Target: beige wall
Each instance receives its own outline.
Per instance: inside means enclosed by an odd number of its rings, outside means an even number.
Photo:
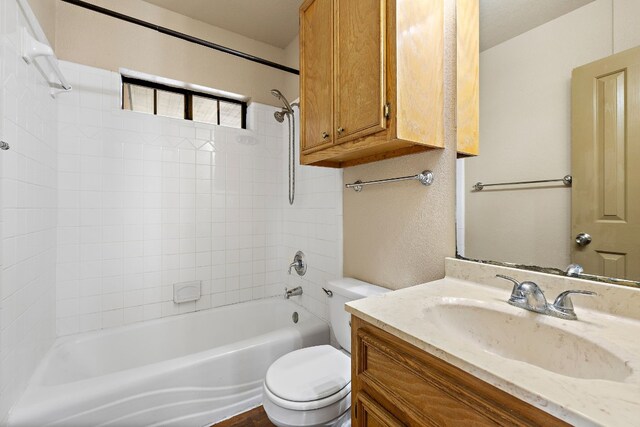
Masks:
[[[640,45],[640,26],[638,20],[640,16],[640,1],[636,0],[613,0],[613,20],[614,26],[613,30],[614,46],[614,53],[620,52]]]
[[[444,257],[455,255],[455,120],[452,108],[455,102],[454,34],[455,28],[451,25],[453,12],[451,2],[447,2],[446,14],[447,30],[445,45],[448,53],[445,63],[445,103],[445,149],[432,151],[348,168],[344,170],[344,182],[349,183],[358,180],[368,180],[410,175],[429,169],[433,171],[435,180],[431,187],[424,187],[415,182],[405,182],[368,187],[359,194],[351,190],[344,192],[344,275],[393,289],[398,289],[444,277]]]
[[[443,150],[433,151],[344,169],[344,183],[409,175],[428,169],[434,172],[435,180],[431,187],[424,187],[415,182],[405,182],[368,187],[359,194],[351,190],[345,191],[343,198],[344,214],[344,275],[393,289],[397,289],[441,278],[444,274],[444,257],[455,255],[454,151],[450,147]]]
[[[640,28],[637,24],[640,3],[635,0],[599,0],[481,53],[480,72],[480,129],[481,155],[465,160],[465,256],[479,258],[565,268],[570,262],[570,190],[561,186],[528,189],[470,192],[474,183],[480,181],[485,183],[519,180],[559,178],[571,172],[570,157],[570,86],[572,69],[640,43]]]
[[[288,73],[196,45],[144,28],[92,12],[57,0],[57,12],[55,42],[56,55],[61,59],[114,71],[124,68],[237,93],[251,97],[253,101],[277,105],[277,101],[269,93],[270,89],[284,87]],[[288,59],[285,50],[221,29],[150,4],[140,0],[90,0],[96,4],[141,19],[267,59],[281,63]],[[53,0],[30,0],[36,3]]]
[[[298,69],[300,68],[299,59],[299,36],[296,36],[285,50],[285,56],[284,63],[289,66]],[[299,76],[289,74],[285,77],[284,92],[285,96],[291,100],[297,99],[299,96]]]
[[[27,0],[45,34],[51,46],[55,47],[56,1],[58,0]]]

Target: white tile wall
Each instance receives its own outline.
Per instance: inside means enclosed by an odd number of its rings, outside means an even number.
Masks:
[[[252,103],[248,112],[248,131],[134,113],[120,110],[120,82],[118,74],[75,64],[62,62],[62,68],[74,87],[74,92],[60,96],[58,173],[59,197],[57,293],[57,331],[63,335],[109,327],[227,304],[282,294],[287,280],[286,269],[297,247],[308,253],[311,268],[304,281],[309,290],[299,301],[320,316],[326,317],[326,306],[318,287],[326,278],[341,275],[341,173],[307,167],[299,171],[297,202],[292,210],[286,203],[286,124],[279,124],[273,118],[274,107]],[[176,304],[172,303],[172,283],[202,279],[204,296],[196,303]]]
[[[294,205],[288,204],[286,183],[288,179],[287,158],[284,159],[285,165],[281,172],[284,183],[284,195],[281,201],[283,207],[282,244],[284,258],[281,262],[287,269],[297,251],[302,250],[305,254],[308,267],[305,276],[300,277],[294,271],[286,280],[289,288],[301,285],[303,289],[303,296],[293,298],[310,311],[323,319],[328,320],[328,298],[322,289],[328,280],[341,277],[343,268],[342,209],[343,176],[341,169],[300,166],[298,153],[296,150],[296,192]],[[296,141],[299,141],[299,126],[296,126]],[[296,113],[296,125],[300,122]]]
[[[10,150],[0,152],[0,424],[25,387],[33,371],[54,340],[55,334],[56,188],[56,162],[57,110],[56,103],[49,95],[49,87],[36,67],[27,65],[18,54],[18,30],[27,24],[15,0],[0,0],[0,138],[10,144]]]

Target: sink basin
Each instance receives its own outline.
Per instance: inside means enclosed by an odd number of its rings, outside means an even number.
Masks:
[[[527,363],[564,376],[582,379],[595,379],[622,382],[632,374],[632,370],[626,365],[625,361],[605,348],[581,336],[539,321],[539,316],[524,312],[515,314],[488,306],[474,305],[462,303],[441,303],[428,308],[425,313],[426,320],[435,326],[447,336],[477,347],[489,353],[506,358]]]

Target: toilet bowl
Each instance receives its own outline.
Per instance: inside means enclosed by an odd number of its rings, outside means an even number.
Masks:
[[[351,404],[350,315],[343,309],[346,302],[365,297],[388,292],[386,289],[350,278],[344,278],[328,282],[327,288],[330,292],[329,311],[330,322],[337,340],[342,349],[326,345],[305,348],[291,352],[279,358],[268,369],[263,386],[263,407],[272,423],[280,427],[309,427],[316,426],[347,427],[351,425],[350,410]]]

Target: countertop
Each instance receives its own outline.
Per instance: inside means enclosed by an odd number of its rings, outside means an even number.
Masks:
[[[492,286],[454,277],[446,278],[382,295],[349,302],[345,307],[348,312],[530,404],[573,425],[640,426],[640,320],[579,306],[574,298],[579,321],[571,321],[533,313],[507,304],[511,286]],[[568,331],[607,350],[604,355],[579,353],[580,347],[561,339],[557,342],[542,343],[534,335],[535,329],[514,333],[513,324],[522,324],[522,319],[535,318],[530,324]],[[455,311],[458,303],[482,310],[496,308],[506,315],[495,317],[484,326],[456,313],[457,325],[446,325],[435,306],[447,305]],[[573,370],[573,376],[569,376],[520,361],[512,355],[500,355],[500,341],[509,341],[525,354],[542,359],[551,355],[566,359],[565,366],[555,371]],[[467,327],[472,329],[471,336],[483,333],[484,327],[491,330],[490,337],[495,338],[495,348],[487,350],[487,344],[474,343],[474,338],[462,338],[454,332]],[[601,373],[597,369],[576,371],[575,364],[571,365],[571,357],[600,358]],[[622,372],[616,380],[606,379],[611,355],[616,356],[615,371]],[[638,300],[640,290],[628,290],[634,292],[632,300]]]

